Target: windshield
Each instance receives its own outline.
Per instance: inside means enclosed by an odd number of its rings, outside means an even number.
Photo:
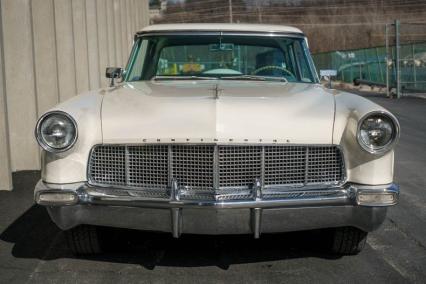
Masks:
[[[317,78],[304,37],[275,36],[235,35],[203,35],[149,35],[141,37],[136,41],[128,65],[125,80],[134,81],[157,79],[217,79],[258,79],[277,78],[290,82],[317,83]]]

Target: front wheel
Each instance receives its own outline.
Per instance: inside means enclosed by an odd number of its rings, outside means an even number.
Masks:
[[[333,253],[344,255],[355,255],[362,251],[365,245],[367,238],[368,233],[361,230],[357,228],[351,227],[342,227],[334,229],[333,237],[332,242],[332,246],[331,248]]]
[[[69,230],[65,231],[65,236],[69,247],[73,253],[77,255],[92,254],[96,254],[101,252],[101,248],[98,235],[98,231],[95,226],[85,225],[80,226],[76,227]]]

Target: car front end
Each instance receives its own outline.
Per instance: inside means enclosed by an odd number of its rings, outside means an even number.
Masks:
[[[384,221],[388,207],[398,202],[399,188],[393,181],[393,149],[399,138],[399,124],[395,117],[383,108],[357,96],[320,87],[303,35],[293,31],[256,32],[236,31],[233,24],[217,30],[184,30],[170,32],[167,27],[151,29],[138,34],[129,64],[123,74],[125,82],[120,85],[82,95],[61,104],[41,117],[36,128],[36,137],[42,148],[42,177],[35,189],[35,202],[46,207],[53,221],[64,231],[83,225],[105,226],[172,233],[175,238],[183,234],[253,234],[256,239],[262,234],[328,228],[355,228],[361,232],[374,231]],[[180,51],[195,49],[182,64]],[[197,53],[201,44],[205,46],[204,53]],[[357,249],[346,249],[350,254]],[[149,55],[152,62],[145,63]],[[201,57],[208,53],[210,58]]]

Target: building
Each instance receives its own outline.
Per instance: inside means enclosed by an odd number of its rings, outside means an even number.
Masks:
[[[161,18],[163,14],[167,9],[167,5],[168,1],[166,0],[151,0],[150,2],[149,11],[150,23],[155,23],[153,22],[161,20]]]
[[[149,24],[149,15],[148,0],[0,0],[0,189],[12,189],[11,171],[36,170],[40,168],[40,150],[34,138],[34,128],[38,117],[45,111],[62,101],[82,92],[106,86],[107,81],[104,75],[106,66],[125,66],[133,40],[134,33]]]

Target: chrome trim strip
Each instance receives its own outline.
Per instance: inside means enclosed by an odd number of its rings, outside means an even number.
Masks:
[[[262,146],[261,151],[261,171],[260,184],[260,191],[264,191],[263,190],[265,183],[265,146]]]
[[[172,157],[173,159],[172,150],[172,145],[168,145],[168,181],[169,187],[173,187],[173,162]]]
[[[308,177],[309,163],[308,165],[309,161],[309,147],[306,147],[305,150],[305,173],[304,182],[304,186],[306,186],[308,182]],[[344,162],[343,163],[344,165]]]
[[[211,35],[212,36],[230,35],[231,36],[257,36],[274,37],[272,36],[281,37],[288,37],[307,38],[303,33],[289,32],[281,32],[271,31],[267,32],[253,31],[254,32],[248,31],[237,31],[239,30],[234,31],[228,30],[230,31],[223,31],[219,30],[215,31],[209,30],[203,30],[173,30],[167,31],[169,30],[159,31],[148,31],[144,32],[144,31],[137,32],[135,36],[139,38],[139,37],[150,36],[183,35],[207,36]]]
[[[262,194],[263,192],[262,187],[262,183],[260,179],[256,178],[254,181],[252,191],[253,199],[256,200],[261,200],[262,198]]]
[[[124,156],[125,160],[125,180],[127,185],[128,185],[130,180],[129,177],[130,168],[129,167],[129,147],[127,146],[125,146],[125,158]]]
[[[179,201],[180,200],[179,187],[178,181],[176,179],[172,179],[172,183],[171,190],[170,194],[171,200],[175,201]]]
[[[213,189],[218,189],[219,187],[219,146],[217,145],[214,146],[213,161]]]
[[[268,208],[318,206],[330,206],[349,205],[354,203],[349,197],[346,190],[341,190],[333,196],[329,196],[317,198],[286,199],[276,200],[249,200],[227,201],[220,201],[176,200],[171,200],[149,199],[145,198],[104,195],[93,195],[89,190],[88,195],[89,199],[81,204],[106,205],[151,208],[214,208],[218,209],[255,208]]]
[[[224,143],[226,142],[201,142],[204,141],[208,141],[209,138],[202,138],[197,140],[197,142],[174,142],[170,140],[166,140],[164,139],[156,143],[151,142],[147,143],[142,142],[138,143],[109,143],[97,144],[93,145],[92,149],[98,146],[129,146],[164,145],[190,145],[195,146],[199,145],[224,146],[280,146],[291,146],[314,147],[336,147],[341,149],[341,146],[338,144],[323,144],[319,143],[313,144],[306,144],[284,143],[278,142],[270,143],[266,143],[260,142],[258,143],[238,141],[232,138],[226,139],[227,141],[231,140],[235,142]],[[213,138],[210,139],[213,140]]]

